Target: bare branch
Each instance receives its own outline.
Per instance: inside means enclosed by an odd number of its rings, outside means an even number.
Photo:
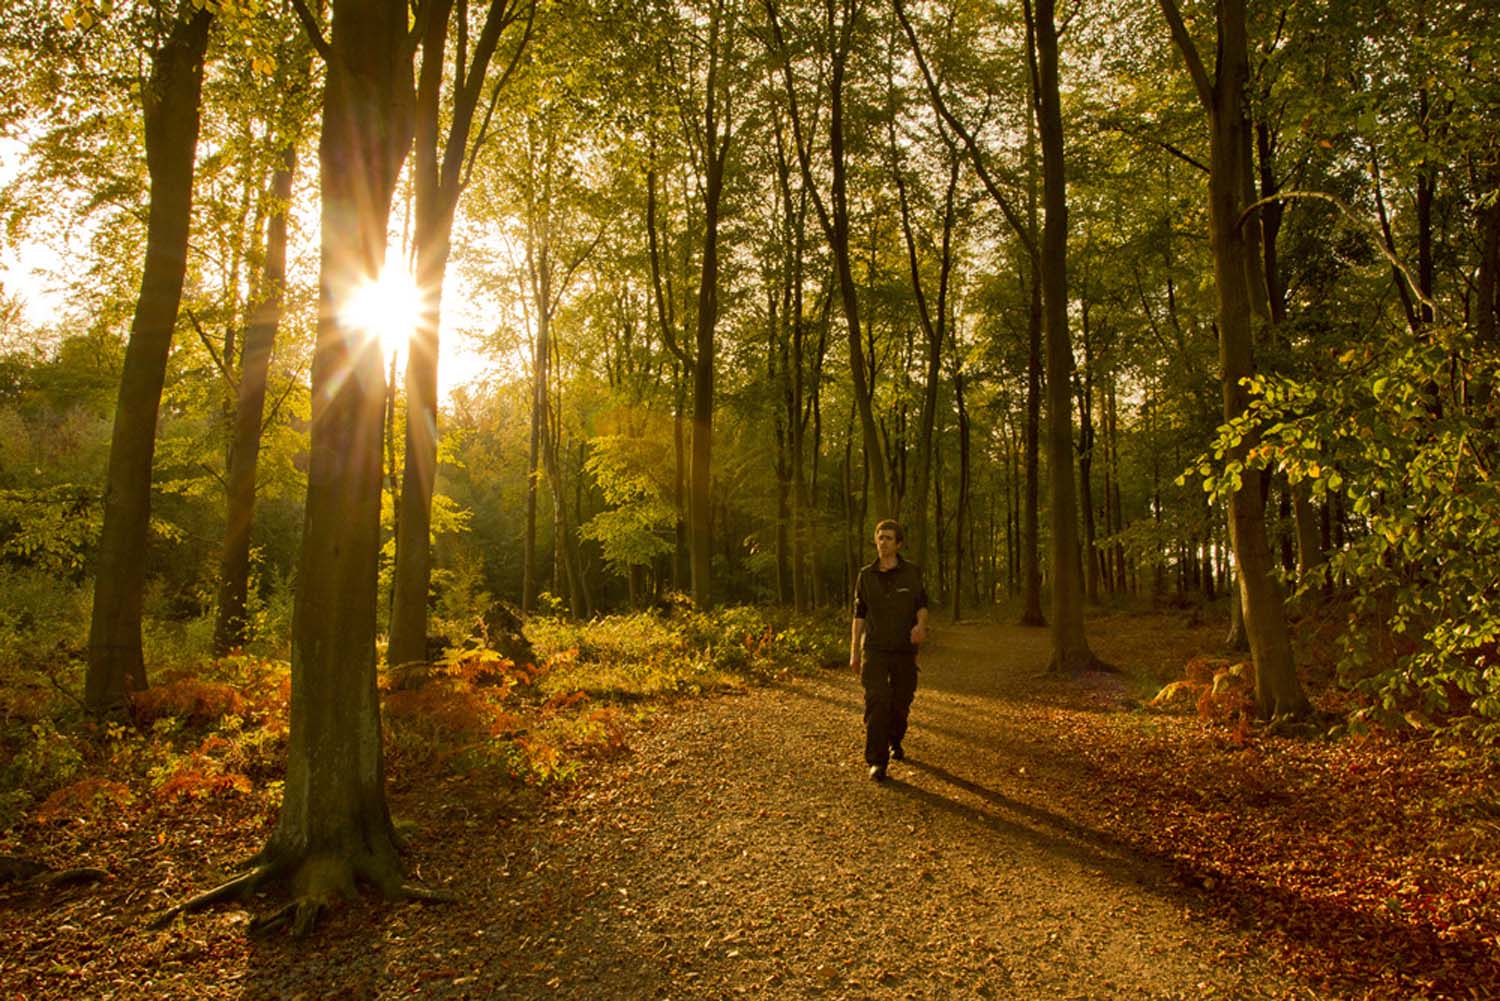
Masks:
[[[994,181],[985,165],[983,155],[973,135],[951,112],[942,97],[901,0],[895,0],[894,7],[923,77],[930,100],[934,109],[962,139],[979,178],[1007,221],[1030,255],[1035,256],[1038,251],[1033,234],[1009,200]]]

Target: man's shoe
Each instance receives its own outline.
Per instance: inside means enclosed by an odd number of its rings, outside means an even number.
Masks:
[[[886,767],[881,765],[872,765],[869,769],[869,776],[872,781],[879,782],[885,781],[887,777]]]
[[[901,742],[891,744],[890,753],[891,758],[898,761],[902,761],[906,758]]]

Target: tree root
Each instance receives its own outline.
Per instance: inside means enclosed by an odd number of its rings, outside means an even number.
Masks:
[[[28,882],[48,872],[48,866],[19,856],[0,856],[0,883],[13,881],[20,882]]]
[[[148,923],[147,927],[155,931],[171,923],[178,915],[198,911],[222,900],[246,898],[267,881],[280,873],[284,867],[273,863],[266,863],[172,907]]]
[[[36,881],[49,888],[54,888],[79,884],[96,882],[108,878],[109,874],[106,870],[88,867],[82,867],[48,872],[36,878]]]
[[[315,926],[318,918],[326,907],[322,902],[306,897],[301,897],[286,904],[275,911],[251,920],[247,930],[251,936],[262,936],[279,928],[290,925],[290,935],[295,938],[305,937]]]
[[[378,851],[289,849],[273,842],[253,859],[256,867],[165,911],[148,925],[155,930],[167,925],[179,916],[227,899],[244,899],[271,880],[287,880],[291,894],[291,901],[269,913],[251,919],[246,933],[256,937],[286,926],[294,939],[311,933],[321,915],[339,901],[358,898],[360,883],[371,886],[388,899],[440,903],[457,902],[456,896],[402,880],[402,870],[392,846],[381,844]],[[394,834],[389,823],[379,833]]]
[[[109,874],[106,870],[88,867],[53,870],[41,863],[26,858],[0,855],[0,883],[13,882],[30,886],[39,886],[49,889],[94,882],[108,878]]]
[[[1050,676],[1077,679],[1088,673],[1121,674],[1120,668],[1099,658],[1088,651],[1071,653],[1060,659],[1055,653],[1050,661],[1045,673]]]
[[[405,883],[399,889],[397,899],[418,901],[425,903],[456,903],[460,900],[457,895],[427,888],[415,884]]]

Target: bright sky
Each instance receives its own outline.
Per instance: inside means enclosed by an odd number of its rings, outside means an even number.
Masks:
[[[6,292],[21,299],[25,318],[28,323],[39,324],[61,312],[64,303],[62,297],[46,276],[47,272],[60,273],[65,270],[65,260],[55,247],[39,243],[29,243],[22,247],[12,247],[8,241],[0,240],[0,281]],[[25,146],[19,139],[0,136],[0,187],[7,184],[20,172]]]
[[[440,398],[448,398],[456,388],[497,374],[501,367],[480,353],[480,347],[471,331],[486,331],[494,324],[484,315],[490,311],[469,299],[455,268],[450,268],[445,288],[440,339],[439,386]],[[41,326],[66,314],[68,304],[60,283],[50,276],[66,276],[70,264],[63,248],[36,241],[27,241],[17,247],[0,239],[0,286],[21,301],[26,323]],[[372,302],[365,302],[364,308],[382,321],[409,316],[414,305],[400,300],[404,294],[408,299],[412,293],[397,281]],[[8,183],[23,167],[25,144],[16,138],[0,137],[0,187]],[[398,332],[387,325],[384,338],[400,337]]]

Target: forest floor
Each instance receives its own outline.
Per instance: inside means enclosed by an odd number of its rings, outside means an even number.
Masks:
[[[739,692],[668,702],[636,718],[625,753],[589,764],[576,782],[546,794],[454,778],[410,783],[393,791],[393,810],[420,823],[409,860],[414,877],[459,895],[451,905],[363,903],[335,911],[307,941],[245,935],[250,910],[232,904],[185,917],[163,931],[145,931],[146,918],[201,888],[265,841],[265,821],[202,809],[97,833],[84,857],[49,862],[109,868],[107,882],[52,892],[0,888],[0,998],[737,998],[1500,998],[1496,850],[1493,765],[1461,762],[1434,746],[1281,738],[1142,709],[1156,687],[1133,672],[1066,681],[1046,678],[1047,631],[971,622],[939,628],[924,655],[905,762],[892,762],[890,782],[871,783],[861,759],[860,686],[844,671],[821,669]],[[1090,625],[1095,652],[1146,675],[1186,658],[1203,638],[1176,619],[1115,617]]]

